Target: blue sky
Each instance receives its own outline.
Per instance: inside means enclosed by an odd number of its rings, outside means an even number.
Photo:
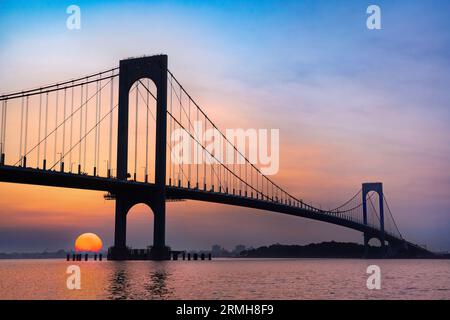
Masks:
[[[164,52],[169,55],[170,67],[222,126],[280,128],[282,145],[281,172],[277,179],[289,189],[316,203],[332,206],[354,193],[362,182],[373,179],[383,181],[401,230],[412,240],[439,248],[450,249],[448,230],[450,226],[450,98],[450,1],[407,1],[317,0],[310,1],[1,1],[0,6],[0,92],[7,92],[82,75],[117,65],[120,58]],[[245,237],[237,229],[232,239],[224,233],[212,240],[209,234],[176,236],[169,225],[169,239],[176,244],[186,241],[193,247],[209,246],[212,241],[231,246],[236,241],[254,245],[276,242],[304,242],[323,239],[360,239],[359,235],[322,224],[300,221],[293,226],[292,219],[281,217],[263,218],[249,211],[244,220],[260,229]],[[369,4],[379,4],[382,15],[382,30],[371,31],[366,28],[366,9]],[[66,7],[71,4],[79,5],[82,13],[82,29],[75,31],[66,30]],[[236,215],[224,222],[231,227],[244,218]],[[211,213],[204,222],[212,227],[219,217]],[[0,221],[6,221],[9,213],[0,211]],[[235,208],[221,208],[212,211],[236,212]],[[277,218],[278,229],[270,228]],[[112,233],[105,230],[105,237],[110,238]],[[180,225],[186,223],[180,215]],[[198,228],[205,227],[198,221]]]

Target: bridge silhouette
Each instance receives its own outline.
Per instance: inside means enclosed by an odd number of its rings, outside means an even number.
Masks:
[[[248,159],[245,152],[226,136],[195,101],[168,68],[168,58],[166,54],[121,60],[119,67],[74,79],[32,89],[24,90],[0,96],[0,181],[25,184],[106,191],[106,198],[115,200],[115,230],[114,245],[110,250],[109,259],[124,260],[131,258],[126,243],[126,231],[127,213],[134,205],[142,203],[148,205],[154,213],[154,230],[150,258],[157,260],[167,259],[170,255],[165,240],[166,201],[195,200],[265,210],[331,223],[362,232],[366,249],[371,238],[379,239],[383,251],[387,254],[405,250],[426,251],[420,247],[404,239],[396,224],[383,191],[382,183],[364,183],[357,193],[338,207],[331,209],[318,208],[293,195],[262,173],[260,169]],[[174,141],[170,137],[175,130],[181,130],[194,146],[195,156],[204,160],[193,163],[173,160]],[[215,131],[214,142],[227,147],[234,160],[231,164],[214,154],[194,129],[195,120]]]

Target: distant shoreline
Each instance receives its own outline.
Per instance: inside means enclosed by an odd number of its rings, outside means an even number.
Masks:
[[[380,247],[369,246],[367,253],[362,244],[354,243],[345,243],[332,241],[330,242],[314,243],[306,245],[289,245],[275,244],[268,246],[264,246],[254,249],[246,249],[234,255],[213,255],[213,258],[260,258],[283,259],[308,258],[311,259],[360,259],[364,258],[371,259],[382,259],[386,258],[391,259],[450,259],[450,253],[434,254],[430,253],[429,255],[423,256],[412,255],[407,252],[398,252],[395,254],[390,254],[387,258],[381,251]],[[72,255],[74,252],[61,249],[53,252],[34,252],[22,253],[18,252],[8,253],[0,253],[0,260],[16,260],[21,259],[25,260],[36,259],[66,259],[68,254]],[[106,253],[102,252],[103,256],[106,257]],[[209,251],[198,251],[205,252],[209,253]],[[190,253],[195,251],[186,251]]]
[[[0,260],[24,260],[39,259],[43,260],[48,259],[66,259],[68,254],[72,255],[75,251],[66,251],[62,249],[57,251],[33,252],[20,252],[4,253],[0,253]],[[100,253],[105,257],[106,257],[105,251]],[[94,255],[92,252],[88,255]]]
[[[380,247],[369,246],[367,252],[364,245],[355,243],[344,243],[331,241],[331,242],[314,243],[302,246],[298,245],[287,245],[277,244],[246,250],[240,253],[239,257],[248,258],[319,258],[342,259],[362,259],[360,258],[376,259],[450,259],[450,254],[437,254],[431,253],[424,255],[419,255],[406,251],[391,252],[387,255],[382,251]]]

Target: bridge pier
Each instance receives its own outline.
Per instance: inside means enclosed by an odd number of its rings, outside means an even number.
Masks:
[[[366,234],[363,235],[364,239],[364,249],[363,258],[368,258],[369,254],[369,245],[370,237]]]
[[[388,245],[387,247],[385,241],[381,236],[377,236],[372,234],[368,234],[364,233],[364,249],[363,258],[367,258],[374,257],[383,258],[387,257],[388,253]],[[374,238],[378,239],[380,242],[380,251],[379,255],[373,255],[369,252],[370,244],[369,246],[369,241]]]
[[[128,252],[126,245],[126,232],[127,224],[126,226],[128,208],[127,201],[125,197],[116,195],[115,216],[115,230],[114,245],[111,249],[109,253],[108,259],[113,260],[127,260]]]
[[[109,260],[128,260],[130,255],[126,242],[127,216],[130,209],[135,205],[141,203],[145,203],[152,209],[154,216],[153,245],[150,252],[149,260],[166,260],[170,259],[170,250],[165,243],[165,201],[152,196],[150,200],[144,195],[121,194],[116,196],[115,221],[115,229],[114,246],[110,249],[108,257]]]
[[[151,260],[166,260],[170,259],[170,248],[166,247],[165,240],[165,199],[160,200],[152,204],[152,207],[154,215],[154,222],[153,245],[151,251]]]

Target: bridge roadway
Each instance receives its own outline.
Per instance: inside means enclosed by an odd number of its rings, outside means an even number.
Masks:
[[[300,207],[286,204],[227,193],[209,191],[193,188],[166,186],[166,199],[184,199],[223,204],[257,209],[291,215],[325,222],[345,227],[359,231],[365,234],[377,237],[380,231],[372,226],[363,224],[358,221],[352,220],[334,215],[330,213],[304,204]],[[0,181],[5,182],[57,187],[81,189],[108,192],[112,194],[120,193],[147,194],[151,194],[157,190],[154,184],[134,181],[79,174],[70,173],[51,170],[45,170],[4,165],[0,167]],[[385,240],[391,243],[397,243],[405,241],[389,233],[385,233]],[[406,244],[415,246],[412,242]]]

